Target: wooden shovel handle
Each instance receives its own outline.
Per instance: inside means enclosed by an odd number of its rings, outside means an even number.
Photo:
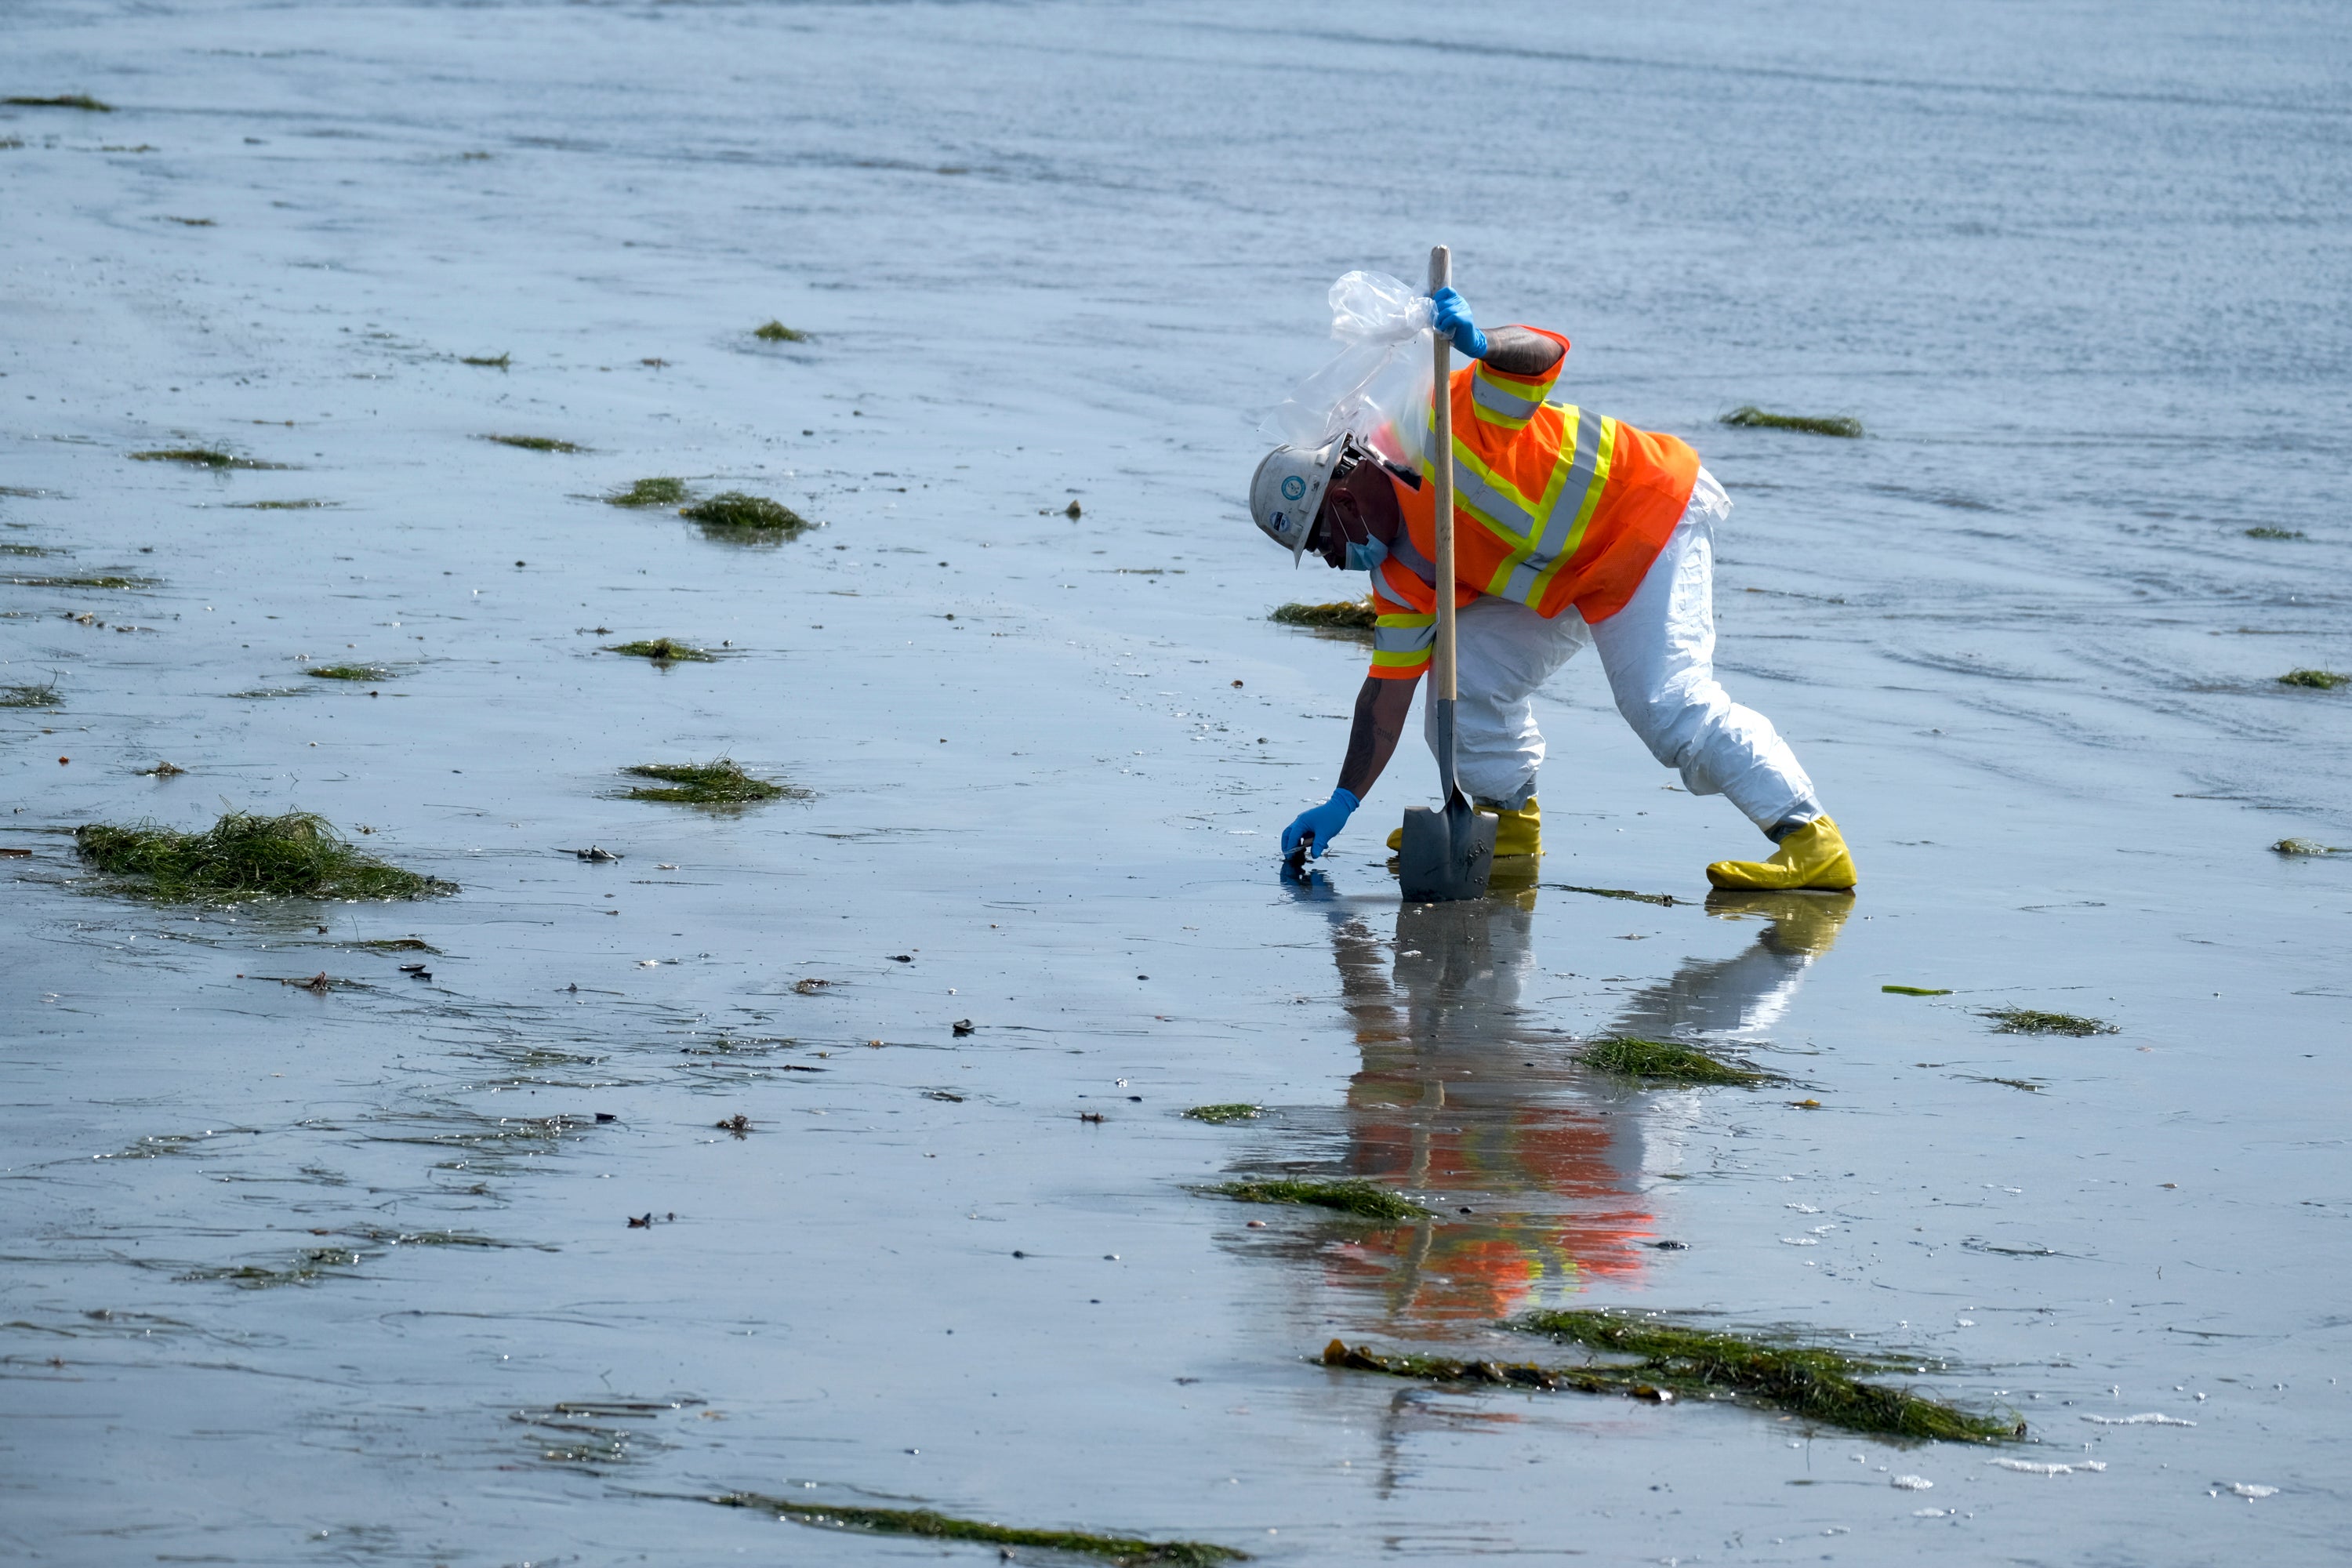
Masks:
[[[1448,701],[1456,700],[1454,515],[1450,342],[1444,332],[1434,333],[1432,443],[1427,463],[1433,489],[1436,621],[1433,658],[1433,698]],[[1429,292],[1450,286],[1451,263],[1449,247],[1438,245],[1430,252]]]

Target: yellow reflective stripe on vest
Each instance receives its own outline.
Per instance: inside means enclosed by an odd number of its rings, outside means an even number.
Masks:
[[[1375,668],[1412,668],[1428,661],[1435,638],[1434,614],[1382,615],[1375,620],[1372,663]]]
[[[1562,405],[1560,411],[1574,435],[1563,442],[1543,500],[1539,525],[1518,531],[1518,548],[1497,567],[1485,592],[1534,607],[1539,604],[1551,581],[1579,549],[1610,475],[1617,431],[1616,421]]]
[[[1497,380],[1483,365],[1472,376],[1473,408],[1482,420],[1514,429],[1523,426],[1543,404],[1546,384]]]

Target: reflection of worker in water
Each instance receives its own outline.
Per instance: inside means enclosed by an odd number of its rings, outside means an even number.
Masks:
[[[1686,443],[1549,399],[1570,346],[1564,336],[1520,325],[1481,332],[1459,293],[1437,290],[1435,325],[1473,362],[1452,376],[1459,698],[1455,750],[1460,780],[1478,808],[1498,816],[1496,857],[1540,854],[1537,774],[1545,754],[1531,694],[1588,641],[1596,647],[1621,713],[1662,763],[1677,768],[1691,793],[1725,795],[1778,846],[1768,861],[1721,861],[1706,868],[1716,887],[1850,889],[1856,880],[1851,857],[1790,748],[1762,714],[1733,703],[1713,673],[1712,537],[1731,502]],[[1286,855],[1307,836],[1317,857],[1328,848],[1391,759],[1433,647],[1436,607],[1433,488],[1341,436],[1317,448],[1276,447],[1253,476],[1251,503],[1256,524],[1297,558],[1312,548],[1333,568],[1370,571],[1377,618],[1371,669],[1357,699],[1350,739],[1334,794],[1285,829]]]
[[[1401,908],[1392,960],[1365,918],[1332,905],[1334,954],[1363,1059],[1349,1089],[1351,1170],[1407,1190],[1440,1210],[1440,1221],[1370,1233],[1339,1252],[1342,1277],[1382,1292],[1392,1321],[1489,1321],[1580,1288],[1584,1279],[1637,1275],[1653,1225],[1641,1195],[1647,1154],[1637,1100],[1598,1102],[1567,1053],[1568,1037],[1521,1004],[1535,966],[1531,945],[1535,892],[1512,897]],[[1810,963],[1828,951],[1853,900],[1842,895],[1717,894],[1709,913],[1768,921],[1754,942],[1729,960],[1687,960],[1671,979],[1633,994],[1614,1019],[1614,1033],[1754,1037],[1785,1013]]]

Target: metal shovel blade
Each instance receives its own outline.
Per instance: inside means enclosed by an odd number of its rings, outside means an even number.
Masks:
[[[1435,902],[1481,899],[1487,893],[1498,820],[1493,816],[1475,812],[1457,790],[1442,811],[1414,806],[1404,812],[1399,865],[1402,897],[1408,902]]]

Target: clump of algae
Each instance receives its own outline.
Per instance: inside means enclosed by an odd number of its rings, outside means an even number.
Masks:
[[[219,469],[279,469],[287,466],[241,457],[222,449],[206,447],[183,447],[149,450],[130,454],[133,460],[177,462]]]
[[[10,96],[0,101],[9,106],[66,108],[93,112],[113,112],[112,106],[86,94],[68,94],[49,97],[24,96]]]
[[[656,477],[638,479],[626,489],[611,492],[604,498],[607,504],[625,508],[674,507],[684,503],[689,497],[688,488],[682,479],[669,477]]]
[[[740,1491],[710,1496],[708,1500],[721,1506],[772,1512],[780,1521],[835,1529],[997,1545],[1005,1549],[1023,1547],[1097,1558],[1117,1565],[1163,1565],[1167,1568],[1208,1568],[1213,1564],[1249,1560],[1246,1552],[1208,1542],[1164,1542],[1083,1531],[1031,1529],[956,1518],[930,1510],[825,1504],[808,1500]]]
[[[1254,1104],[1240,1102],[1198,1105],[1181,1112],[1182,1117],[1213,1124],[1231,1124],[1259,1118],[1264,1114],[1264,1108]]]
[[[2082,1037],[2119,1033],[2117,1026],[2090,1017],[2011,1006],[1985,1010],[1981,1015],[1996,1021],[1995,1032],[2014,1034],[2057,1035]]]
[[[588,449],[572,442],[544,437],[493,434],[480,437],[486,440],[522,449],[543,452],[568,453],[583,453]]]
[[[1693,1047],[1675,1042],[1654,1041],[1630,1037],[1616,1037],[1599,1040],[1577,1054],[1578,1061],[1595,1069],[1644,1079],[1688,1084],[1751,1085],[1770,1081],[1774,1075],[1722,1059]]]
[[[702,805],[740,805],[778,798],[805,796],[808,792],[751,776],[730,759],[723,757],[704,764],[642,764],[623,769],[629,775],[660,781],[665,787],[631,787],[625,795],[627,799]]]
[[[810,336],[807,332],[785,326],[781,321],[773,320],[754,330],[752,335],[756,338],[767,342],[803,342],[809,341]]]
[[[2268,540],[2303,540],[2307,538],[2305,531],[2268,525],[2260,525],[2243,529],[2244,536],[2254,539]]]
[[[226,813],[209,830],[182,832],[148,822],[128,826],[89,824],[76,829],[76,847],[97,871],[125,880],[123,890],[171,902],[265,897],[409,899],[457,892],[457,885],[384,863],[349,846],[321,816],[296,810],[274,817],[239,812]]]
[[[310,510],[334,507],[342,503],[313,499],[296,499],[292,500],[266,500],[237,503],[227,503],[230,507],[240,510]]]
[[[118,574],[98,574],[83,576],[49,575],[42,576],[11,576],[5,580],[12,584],[52,588],[129,589],[153,585],[155,579]]]
[[[663,663],[677,661],[712,662],[715,657],[706,650],[678,642],[667,637],[659,637],[608,646],[605,650]]]
[[[336,1277],[362,1261],[361,1254],[347,1248],[325,1247],[304,1250],[280,1268],[248,1265],[199,1268],[174,1278],[186,1282],[224,1282],[246,1289],[269,1289],[288,1285],[307,1285],[321,1278]]]
[[[2297,668],[2277,678],[2279,684],[2317,689],[2332,689],[2337,687],[2352,683],[2352,674],[2313,668]]]
[[[2346,853],[2344,849],[2325,845],[2307,838],[2291,837],[2277,841],[2271,847],[2275,853],[2288,857],[2320,857]]]
[[[1773,1342],[1761,1336],[1692,1327],[1653,1317],[1633,1318],[1593,1310],[1541,1310],[1510,1321],[1506,1326],[1636,1359],[1631,1366],[1586,1366],[1575,1371],[1623,1387],[1629,1380],[1689,1395],[1743,1397],[1843,1429],[1920,1440],[1989,1442],[2022,1436],[2026,1424],[2012,1415],[1972,1412],[1899,1388],[1861,1381],[1861,1374],[1895,1370],[1896,1363],[1854,1357],[1838,1350]]]
[[[1744,405],[1720,417],[1721,424],[1742,427],[1785,429],[1845,438],[1860,438],[1865,434],[1859,419],[1850,416],[1805,416],[1771,413],[1754,405]]]
[[[460,362],[465,365],[505,370],[509,368],[510,355],[506,352],[494,356],[460,356]]]
[[[736,491],[728,491],[680,510],[679,516],[713,529],[756,533],[779,533],[792,537],[814,525],[790,508],[770,499]]]
[[[1358,631],[1373,629],[1378,616],[1370,595],[1360,601],[1313,604],[1295,603],[1283,605],[1270,613],[1268,618],[1278,624],[1320,629]]]
[[[61,699],[54,682],[47,683],[0,685],[0,708],[29,709],[56,707],[61,705]]]
[[[362,664],[336,664],[310,667],[305,672],[310,678],[347,681],[380,681],[394,679],[393,672],[383,667]]]
[[[1951,994],[1952,991],[1948,988],[1930,988],[1902,984],[1882,984],[1882,993],[1914,996],[1936,996]]]
[[[1328,1208],[1368,1219],[1406,1221],[1433,1217],[1426,1208],[1371,1182],[1358,1179],[1333,1181],[1280,1179],[1263,1181],[1235,1181],[1209,1189],[1215,1194],[1245,1203],[1291,1205]]]

